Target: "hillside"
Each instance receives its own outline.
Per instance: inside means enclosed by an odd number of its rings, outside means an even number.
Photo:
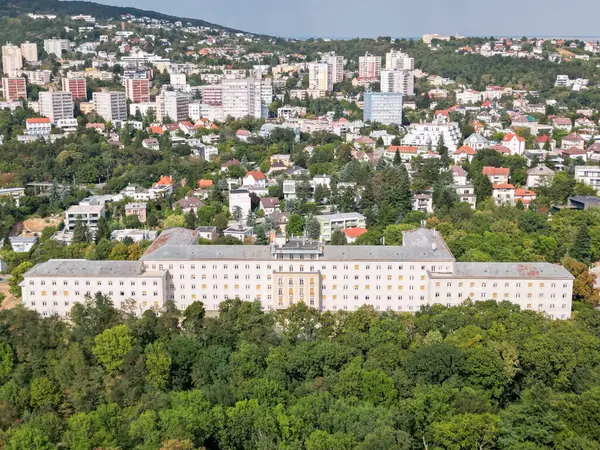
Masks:
[[[0,0],[0,17],[5,16],[15,16],[19,14],[28,13],[73,14],[87,14],[92,15],[99,19],[119,18],[124,14],[131,14],[135,16],[144,16],[159,20],[176,21],[181,21],[186,23],[190,23],[195,26],[203,26],[216,28],[231,32],[239,32],[241,31],[222,26],[198,19],[184,18],[167,15],[152,11],[141,10],[136,8],[105,5],[92,2],[80,1],[38,0]]]

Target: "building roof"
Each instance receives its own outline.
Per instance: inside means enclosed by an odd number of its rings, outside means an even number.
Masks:
[[[245,176],[245,178],[250,176],[256,180],[262,180],[266,178],[264,174],[262,172],[258,171],[248,171]]]
[[[347,213],[339,213],[324,215],[318,215],[314,217],[321,222],[329,221],[344,220],[361,219],[365,220],[365,216],[359,213],[353,212]]]
[[[511,150],[507,147],[503,145],[493,145],[495,146],[490,146],[490,149],[494,150],[499,153],[505,153],[510,154],[511,152]]]
[[[526,140],[520,136],[516,134],[512,133],[509,133],[505,135],[503,139],[503,142],[509,142],[513,140],[515,138],[520,142],[525,142]]]
[[[70,259],[57,259],[38,264],[26,273],[27,276],[50,276],[85,277],[129,277],[138,276],[143,273],[143,264],[138,261],[101,261]]]
[[[213,180],[206,179],[202,179],[198,181],[198,187],[201,188],[209,188],[213,186],[214,185]]]
[[[204,206],[204,202],[196,197],[192,196],[193,197],[187,197],[183,198],[176,202],[175,203],[174,205],[179,206],[182,208],[200,207]]]
[[[543,165],[540,165],[530,169],[527,171],[527,175],[542,176],[547,176],[554,175],[555,172],[551,169]]]
[[[182,246],[194,244],[197,240],[197,233],[194,231],[182,228],[174,228],[163,231],[161,234],[147,250],[144,254],[144,256],[148,255],[158,250],[164,246]]]
[[[500,184],[495,184],[493,185],[493,189],[515,189],[514,185],[507,183],[498,183]]]
[[[498,278],[549,279],[560,279],[571,280],[575,278],[563,267],[557,264],[545,263],[496,263],[458,262],[454,264],[454,278]],[[431,278],[447,278],[451,274],[435,273],[430,273]]]
[[[468,155],[474,155],[478,152],[468,145],[462,145],[456,152],[456,154],[460,154],[464,153]]]
[[[489,141],[479,133],[474,133],[465,139],[466,141],[478,143],[486,145],[490,142]]]
[[[461,166],[455,165],[450,170],[453,176],[467,176],[467,174],[466,172]]]
[[[279,198],[275,197],[266,197],[260,199],[260,204],[266,209],[270,209],[274,208],[278,206],[280,202]]]
[[[576,142],[585,141],[585,139],[578,135],[574,133],[572,133],[562,138],[563,143],[565,140],[568,141]]]
[[[102,213],[105,209],[103,205],[74,205],[70,207],[69,207],[67,211],[65,212],[68,214],[79,213]]]
[[[218,229],[214,226],[201,226],[196,228],[196,232],[201,233],[205,233],[210,232],[210,233],[218,231],[216,230]]]
[[[163,175],[157,182],[156,185],[171,185],[173,184],[173,180],[171,176],[167,176]]]
[[[570,118],[555,117],[553,120],[554,124],[559,125],[572,125],[572,122]]]
[[[526,196],[536,196],[537,194],[533,191],[523,188],[516,188],[514,193],[515,197]]]
[[[499,168],[488,166],[484,166],[481,173],[487,176],[509,176],[510,172],[510,168]]]
[[[394,153],[398,150],[399,154],[406,153],[417,153],[418,149],[418,147],[414,146],[398,146],[390,145],[386,151],[390,153]]]
[[[29,124],[41,124],[45,123],[50,124],[51,122],[51,120],[49,118],[45,117],[42,117],[38,118],[30,118],[26,119],[26,123]]]
[[[357,238],[362,235],[369,231],[365,228],[361,227],[356,227],[354,228],[348,228],[340,230],[348,237],[346,238]]]

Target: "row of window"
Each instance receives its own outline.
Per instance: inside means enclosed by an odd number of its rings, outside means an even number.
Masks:
[[[350,265],[347,264],[339,266],[337,264],[330,267],[331,271],[340,269],[349,270],[352,266],[354,270],[383,270],[384,265],[377,265],[371,266],[370,264],[362,265],[358,264]],[[311,272],[318,270],[316,265],[311,265],[306,268],[302,264],[297,268],[293,265],[289,265],[287,271],[292,272],[298,271],[303,272],[307,269]],[[184,270],[196,270],[197,267],[205,271],[209,265],[205,264],[190,264],[189,267],[185,264],[179,264],[179,269]],[[169,270],[173,270],[175,265],[171,264],[166,265],[162,264],[152,264],[152,270],[165,270],[165,266]],[[211,267],[214,270],[230,270],[229,264],[212,264]],[[410,265],[406,267],[411,271],[418,270],[427,270],[427,265]],[[437,267],[440,271],[450,271],[450,266],[441,266]],[[241,264],[235,264],[230,267],[235,270],[240,270]],[[250,270],[253,265],[248,264],[242,266],[245,270]],[[388,270],[395,270],[394,265],[389,264],[385,266]],[[281,272],[285,271],[285,266],[279,264],[278,271]],[[403,264],[395,267],[401,271],[405,269]],[[261,264],[254,265],[255,270],[261,270]],[[322,265],[319,270],[328,270],[328,266]],[[268,264],[265,270],[272,270],[272,265]],[[436,271],[436,266],[431,266],[430,271]]]
[[[106,281],[106,285],[111,286],[115,283],[111,280]],[[62,286],[68,286],[70,282],[66,280],[62,282]],[[73,286],[79,286],[81,282],[77,281],[73,281]],[[35,286],[35,280],[30,280],[29,283],[30,286]],[[51,282],[51,286],[57,286],[58,282],[55,280]],[[130,286],[136,286],[136,281],[129,281]],[[42,280],[38,285],[44,286],[46,285],[46,281]],[[102,286],[104,281],[97,281],[96,284],[98,286]],[[90,286],[92,282],[88,281],[84,281],[86,286]],[[120,286],[124,286],[126,282],[122,281],[118,281]],[[148,282],[144,281],[140,281],[142,286],[146,286]],[[158,281],[153,281],[153,285],[156,286],[158,285]]]
[[[48,291],[43,290],[39,293],[43,297],[48,295]],[[51,296],[59,296],[58,291],[51,291]],[[37,291],[29,291],[30,296],[35,297]],[[69,296],[71,292],[67,291],[63,291],[63,296]],[[73,291],[75,296],[81,296],[81,292],[77,291]],[[148,291],[142,291],[141,296],[148,296]],[[132,297],[136,297],[136,291],[131,291],[130,294]],[[119,294],[122,297],[126,295],[125,291],[120,291]],[[154,297],[158,297],[159,293],[156,291],[154,291],[153,294]],[[109,291],[107,295],[112,296],[114,295],[114,291]],[[92,294],[90,293],[92,292],[88,291],[84,294],[88,296]]]

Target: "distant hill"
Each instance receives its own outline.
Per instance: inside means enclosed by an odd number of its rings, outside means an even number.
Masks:
[[[67,15],[84,14],[92,15],[98,19],[108,19],[110,18],[119,19],[121,15],[127,14],[131,14],[135,16],[145,16],[155,19],[171,21],[181,21],[186,23],[190,23],[195,26],[203,26],[215,28],[230,32],[241,32],[240,30],[232,29],[198,19],[176,17],[152,11],[141,10],[136,8],[105,5],[92,2],[82,1],[36,0],[0,0],[0,17],[5,16],[14,16],[25,13],[30,13],[67,14]]]

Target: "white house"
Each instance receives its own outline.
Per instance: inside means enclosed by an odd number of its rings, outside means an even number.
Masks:
[[[522,155],[524,154],[526,140],[520,136],[513,133],[509,133],[504,136],[502,144],[510,150],[511,154]]]
[[[266,185],[266,177],[262,172],[258,171],[248,171],[243,179],[243,186],[248,187],[260,187],[264,188]]]
[[[251,210],[251,198],[248,190],[240,189],[234,189],[229,191],[229,211],[234,217],[239,206],[241,212],[241,216],[240,220],[245,221],[250,214]]]
[[[543,165],[540,165],[535,167],[528,170],[527,175],[526,187],[529,188],[549,184],[552,180],[554,176],[555,172],[551,169]]]

